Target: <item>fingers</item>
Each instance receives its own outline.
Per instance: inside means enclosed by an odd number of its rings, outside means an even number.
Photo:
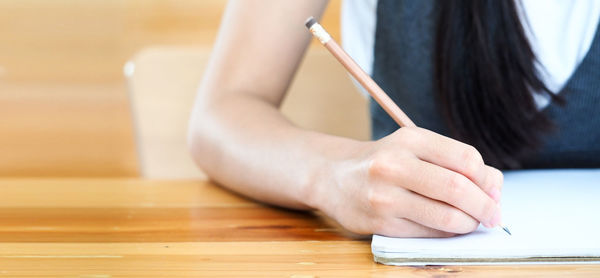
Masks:
[[[479,221],[459,209],[445,203],[425,197],[401,187],[392,184],[386,185],[382,184],[378,184],[375,191],[371,191],[369,199],[373,222],[375,226],[373,231],[386,231],[389,233],[393,232],[386,229],[389,224],[390,218],[405,218],[410,220],[419,226],[423,226],[436,231],[441,231],[452,234],[463,234],[473,231],[479,225]],[[424,229],[421,227],[415,230],[402,231],[407,236],[412,232],[424,233]]]
[[[401,128],[403,135],[401,137],[405,146],[408,148],[420,159],[445,168],[461,174],[468,178],[476,185],[498,202],[500,197],[499,193],[502,185],[502,173],[498,170],[485,164],[479,152],[473,147],[456,140],[446,137],[425,129],[417,128]]]
[[[430,163],[416,159],[404,159],[402,167],[397,167],[395,171],[386,171],[387,181],[395,181],[396,185],[402,187],[431,199],[438,200],[446,203],[461,210],[481,222],[487,227],[493,227],[500,223],[500,209],[497,203],[470,180],[464,176],[458,173]]]
[[[481,222],[487,227],[492,227],[498,224],[500,209],[497,203],[470,180],[460,174],[424,161],[410,161],[414,166],[410,167],[414,169],[413,173],[419,173],[406,176],[407,182],[404,184],[406,188],[432,199],[438,200],[444,202],[465,212]]]
[[[376,222],[373,230],[375,234],[392,237],[422,237],[431,238],[450,237],[456,234],[430,228],[414,222],[410,220],[391,216],[380,222]]]
[[[407,205],[412,208],[412,209],[404,213],[407,218],[417,223],[435,230],[443,231],[456,234],[465,234],[473,231],[479,226],[479,221],[462,211],[454,207],[442,202],[428,198],[412,192],[406,192],[412,196],[408,196],[405,200]]]
[[[501,198],[501,194],[503,183],[503,173],[499,170],[495,168],[485,165],[487,176],[485,180],[485,184],[482,186],[480,186],[488,195],[498,203],[500,202]]]

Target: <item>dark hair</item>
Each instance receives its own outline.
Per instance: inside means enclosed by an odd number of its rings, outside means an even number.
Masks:
[[[535,56],[530,46],[518,13],[516,1],[508,0],[474,0],[452,1],[439,1],[438,20],[434,59],[436,87],[453,137],[472,145],[479,150],[487,164],[501,168],[518,168],[520,159],[540,145],[540,135],[551,130],[553,126],[547,116],[538,110],[533,98],[532,92],[551,95],[552,100],[562,103],[562,99],[549,91],[537,74],[535,63]]]

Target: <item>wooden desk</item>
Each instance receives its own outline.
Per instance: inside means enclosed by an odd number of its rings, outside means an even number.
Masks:
[[[0,179],[0,277],[230,277],[250,276],[309,277],[387,277],[404,275],[414,277],[430,276],[441,277],[504,277],[509,275],[539,277],[563,277],[567,276],[596,277],[600,276],[600,265],[505,266],[449,267],[390,267],[372,263],[369,242],[345,237],[323,219],[312,214],[287,211],[264,206],[237,196],[207,182],[197,181],[154,181],[135,179]]]

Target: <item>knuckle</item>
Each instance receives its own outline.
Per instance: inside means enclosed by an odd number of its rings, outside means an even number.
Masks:
[[[466,179],[463,175],[456,173],[455,173],[450,176],[446,188],[447,192],[447,196],[450,202],[453,204],[457,202],[461,199],[465,192],[466,183]]]
[[[491,168],[494,170],[492,170],[494,174],[494,181],[496,186],[500,189],[502,188],[504,179],[503,173],[499,170],[495,168]]]
[[[416,135],[418,131],[416,127],[403,127],[398,130],[399,135],[400,134],[402,134],[402,136],[412,136]]]
[[[368,165],[367,174],[369,179],[374,180],[378,180],[394,178],[406,176],[407,172],[409,163],[407,163],[407,159],[410,159],[410,154],[403,150],[399,149],[397,150],[389,151],[385,153],[379,152],[373,155],[369,161]]]
[[[386,194],[381,194],[378,189],[370,188],[367,192],[367,201],[368,205],[372,210],[377,211],[384,209],[389,206],[389,199]]]
[[[475,230],[478,226],[479,222],[467,216],[463,213],[457,210],[451,210],[444,214],[442,218],[442,223],[441,224],[445,231],[454,233],[463,234],[471,232]]]
[[[367,190],[366,199],[368,206],[372,208],[372,207],[376,206],[379,202],[379,197],[377,193],[374,189],[370,188]]]
[[[479,224],[479,222],[473,219],[471,219],[467,221],[460,227],[460,229],[456,231],[457,233],[461,234],[465,234],[470,233],[474,231],[478,228]]]
[[[446,231],[452,232],[456,232],[458,227],[460,226],[460,217],[458,212],[454,210],[451,210],[446,212],[441,215],[440,224],[444,229]]]
[[[418,141],[419,135],[419,130],[415,127],[403,127],[398,130],[398,135],[399,141],[400,139],[403,144],[414,144]]]
[[[374,178],[380,177],[389,174],[392,170],[390,169],[391,167],[388,159],[381,155],[375,155],[370,161],[368,168],[368,173],[369,177]]]
[[[464,170],[466,173],[473,174],[480,170],[484,163],[483,159],[480,153],[472,146],[468,146],[463,152],[462,154],[462,158],[464,165]]]

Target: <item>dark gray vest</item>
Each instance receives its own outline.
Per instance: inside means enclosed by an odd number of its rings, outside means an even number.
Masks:
[[[449,136],[448,127],[442,115],[433,86],[433,56],[436,19],[434,15],[435,0],[379,0],[377,10],[377,20],[374,53],[373,78],[407,114],[418,126]],[[589,51],[583,60],[560,93],[568,103],[563,107],[553,102],[543,110],[556,125],[556,130],[543,138],[543,144],[536,153],[522,162],[523,168],[553,168],[600,167],[600,30],[597,30]],[[373,139],[379,139],[399,129],[395,122],[372,99],[370,105],[371,111]]]

